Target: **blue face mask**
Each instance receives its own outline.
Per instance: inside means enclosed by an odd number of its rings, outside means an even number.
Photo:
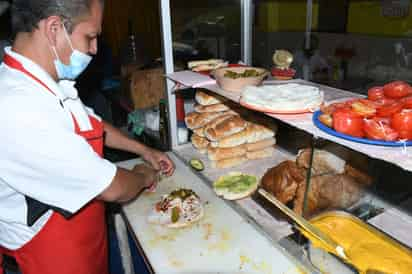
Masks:
[[[72,44],[65,27],[63,26],[64,31],[67,40],[72,50],[70,58],[70,63],[67,65],[61,62],[55,47],[52,48],[56,56],[54,62],[58,77],[61,81],[63,79],[72,80],[76,79],[86,68],[93,58],[89,55],[79,51],[73,48]]]

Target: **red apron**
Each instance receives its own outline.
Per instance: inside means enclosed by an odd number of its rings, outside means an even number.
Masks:
[[[102,201],[94,200],[89,203],[71,218],[67,220],[57,213],[53,213],[51,217],[40,231],[27,243],[17,250],[8,250],[0,247],[0,262],[1,263],[2,254],[7,254],[15,258],[22,273],[27,274],[108,274],[108,263],[107,236],[105,216],[105,207]],[[76,120],[72,114],[75,127],[75,132],[86,139],[89,144],[93,147],[94,151],[102,157],[103,151],[103,123],[92,116],[89,116],[93,129],[89,131],[81,131]],[[20,71],[39,83],[49,91],[54,94],[52,90],[32,74],[25,69],[19,62],[9,55],[5,55],[4,59],[4,63],[10,67]],[[3,272],[0,263],[0,269],[0,274]]]

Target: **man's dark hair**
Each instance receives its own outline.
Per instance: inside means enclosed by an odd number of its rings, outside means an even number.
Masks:
[[[20,32],[31,32],[38,27],[38,23],[45,18],[52,16],[57,16],[61,17],[69,33],[71,33],[74,27],[78,22],[81,17],[88,14],[93,0],[13,0],[11,11],[12,13],[12,25],[13,33],[16,34]],[[99,2],[103,4],[105,0],[99,0]]]

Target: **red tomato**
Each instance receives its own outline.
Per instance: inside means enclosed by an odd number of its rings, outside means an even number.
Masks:
[[[396,102],[396,100],[385,97],[380,99],[376,101],[374,101],[374,102],[376,106],[381,106],[390,104]]]
[[[391,121],[392,119],[388,117],[378,117],[376,116],[371,119],[379,123],[389,126],[391,125]]]
[[[373,101],[370,101],[365,99],[361,99],[361,100],[356,101],[351,104],[351,107],[353,111],[363,117],[371,117],[375,115],[376,113],[376,107],[373,103]]]
[[[404,108],[412,109],[412,96],[408,96],[401,99],[401,100],[404,104]]]
[[[375,108],[380,105],[377,104],[377,101],[373,101],[368,99],[359,99],[358,101],[367,106]]]
[[[393,141],[397,140],[398,136],[398,132],[393,129],[387,125],[383,123],[380,123],[374,120],[371,120],[365,119],[363,128],[366,136],[367,138],[376,140]]]
[[[412,111],[408,110],[404,110],[400,112],[393,115],[391,125],[397,132],[398,130],[401,139],[412,139]]]
[[[377,108],[377,112],[376,115],[380,117],[389,117],[396,113],[400,112],[401,111],[403,107],[403,103],[401,102],[392,102],[394,103],[390,103]]]
[[[384,98],[384,92],[383,87],[379,86],[375,86],[377,87],[373,87],[368,90],[368,99],[371,100],[375,101],[380,99]]]
[[[331,103],[333,104],[326,105],[322,105],[321,104],[320,109],[322,113],[332,115],[332,113],[338,109],[345,107],[345,103]]]
[[[412,140],[412,131],[400,131],[399,134],[399,139],[402,140]]]
[[[157,212],[160,212],[161,210],[161,202],[159,202],[155,204],[155,208]]]
[[[401,81],[395,81],[384,85],[383,89],[384,91],[384,95],[390,98],[401,98],[406,96],[412,93],[412,88],[408,83]]]
[[[353,136],[358,137],[362,137],[364,136],[363,127],[363,118],[349,109],[350,108],[343,108],[336,110],[333,114],[333,128],[338,132],[339,132]]]
[[[344,106],[349,107],[351,107],[353,103],[358,102],[361,100],[362,100],[364,99],[353,98],[355,99],[350,99],[344,102],[343,101]]]

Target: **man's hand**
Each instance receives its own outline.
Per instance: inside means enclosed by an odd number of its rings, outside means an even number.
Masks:
[[[152,165],[154,169],[159,170],[164,174],[168,176],[172,175],[175,169],[174,163],[172,161],[166,154],[154,149],[149,148],[148,147],[142,155],[141,155],[145,161],[146,161]]]
[[[132,172],[142,174],[144,179],[142,183],[143,183],[144,188],[149,188],[156,185],[157,184],[158,176],[158,171],[151,167],[145,164],[140,164],[133,167]]]

